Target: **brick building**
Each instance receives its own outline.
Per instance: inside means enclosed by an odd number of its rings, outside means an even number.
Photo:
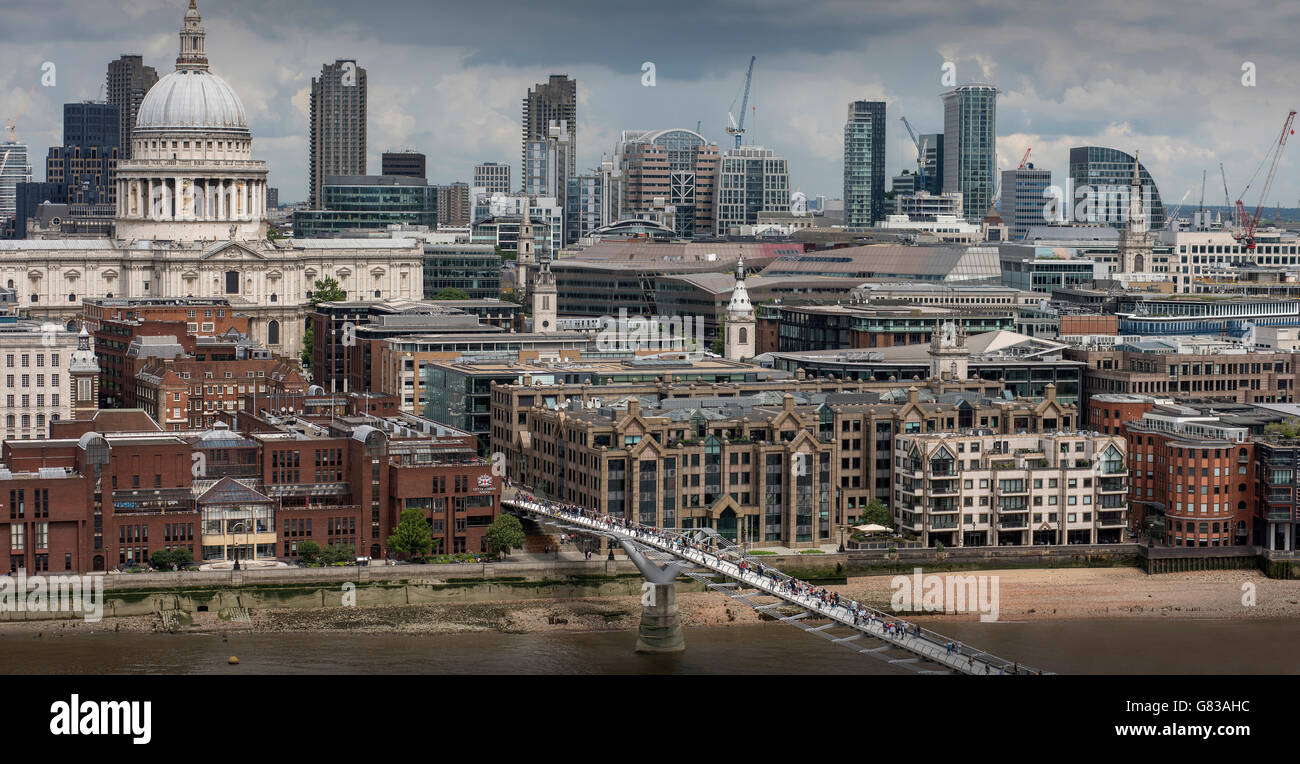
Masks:
[[[9,569],[87,571],[141,563],[155,550],[184,546],[198,562],[261,559],[295,560],[301,542],[349,544],[359,556],[386,557],[385,542],[407,507],[425,509],[437,547],[443,551],[484,551],[484,531],[500,512],[500,485],[487,460],[476,457],[473,435],[409,415],[378,417],[362,413],[368,402],[350,399],[345,410],[302,405],[311,399],[298,395],[299,414],[281,415],[262,408],[275,398],[250,394],[244,410],[235,413],[236,429],[219,422],[208,428],[165,432],[140,411],[101,412],[94,420],[61,422],[54,438],[5,442],[0,477],[0,534],[0,545],[9,550]]]

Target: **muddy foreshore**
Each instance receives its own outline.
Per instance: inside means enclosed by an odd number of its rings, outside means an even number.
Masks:
[[[1125,568],[980,571],[973,574],[998,577],[999,620],[1009,621],[1114,618],[1300,618],[1300,581],[1271,580],[1254,571],[1207,571],[1153,575]],[[632,595],[596,598],[508,600],[493,602],[322,608],[266,608],[240,614],[196,613],[182,631],[221,632],[332,632],[439,634],[491,631],[503,633],[579,632],[636,629],[640,616],[640,599]],[[106,618],[96,624],[79,620],[0,622],[0,635],[29,635],[36,638],[56,637],[62,634],[116,632],[141,633],[168,630],[158,616]],[[750,608],[714,592],[678,592],[678,606],[685,628],[757,624],[765,618]],[[831,590],[888,612],[895,576],[854,577]],[[935,626],[947,621],[977,619],[979,614],[899,614]]]

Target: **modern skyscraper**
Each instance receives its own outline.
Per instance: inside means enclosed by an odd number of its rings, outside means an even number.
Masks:
[[[698,133],[687,129],[674,128],[654,131],[623,131],[615,156],[621,188],[614,218],[619,219],[634,218],[659,220],[673,228],[677,235],[685,238],[712,236],[715,231],[715,209],[720,155],[717,144],[710,142]],[[672,222],[659,218],[666,217],[665,207],[673,207]]]
[[[1051,184],[1051,170],[1036,169],[1030,164],[1023,168],[1005,170],[1001,174],[1000,216],[1009,229],[1011,240],[1023,239],[1030,227],[1050,224],[1044,212],[1050,200],[1043,194]]]
[[[772,150],[757,146],[742,146],[741,148],[728,150],[721,158],[720,163],[716,215],[716,230],[718,235],[727,235],[731,227],[756,224],[760,213],[773,212],[789,212],[790,198],[788,160],[777,156]]]
[[[511,192],[510,181],[510,165],[491,162],[475,164],[473,186],[484,189],[488,196],[496,194],[507,194]]]
[[[567,187],[567,178],[576,176],[576,160],[574,156],[573,135],[566,120],[551,122],[543,138],[527,142],[524,169],[524,193],[533,196],[546,196],[562,199]]]
[[[604,161],[600,167],[588,173],[568,179],[568,187],[565,197],[565,246],[570,245],[589,235],[595,230],[614,222],[613,210],[616,205],[612,162]]]
[[[577,114],[576,81],[563,74],[549,76],[548,83],[542,83],[529,90],[527,95],[523,100],[522,115],[521,166],[525,178],[527,177],[528,147],[530,142],[545,140],[550,126],[553,122],[563,121],[567,124],[572,150],[564,175],[568,177],[576,176],[577,126]]]
[[[9,122],[9,140],[0,144],[0,229],[3,229],[14,215],[16,207],[16,184],[31,182],[31,167],[29,163],[27,145],[16,141],[14,124]]]
[[[943,192],[962,192],[964,202],[964,216],[969,221],[978,222],[983,220],[993,201],[996,159],[996,98],[999,91],[992,85],[973,83],[951,89],[942,94],[944,106]]]
[[[46,160],[46,181],[59,184],[63,189],[61,196],[63,201],[71,205],[105,205],[107,210],[80,210],[90,217],[112,216],[116,200],[116,168],[120,160],[119,107],[109,103],[88,101],[64,104],[63,146],[49,148]]]
[[[427,180],[426,155],[412,150],[384,152],[381,156],[381,163],[382,175],[413,177]]]
[[[107,79],[107,103],[117,106],[119,114],[118,127],[118,135],[119,159],[124,160],[131,158],[131,132],[134,127],[139,107],[149,89],[159,80],[155,67],[145,66],[141,55],[124,55],[108,64]]]
[[[1117,149],[1097,146],[1072,147],[1069,154],[1069,178],[1072,188],[1066,201],[1070,222],[1083,223],[1102,223],[1115,228],[1125,229],[1129,204],[1129,192],[1134,166],[1137,162],[1147,220],[1150,231],[1161,231],[1167,222],[1158,188],[1149,172],[1134,156]]]
[[[845,206],[845,225],[851,228],[872,226],[885,217],[885,102],[861,100],[850,102],[844,131],[843,180],[843,198]]]
[[[367,127],[367,72],[350,59],[338,59],[335,63],[323,65],[320,76],[312,79],[310,107],[310,168],[309,207],[319,208],[321,190],[326,176],[362,176],[366,174]]]

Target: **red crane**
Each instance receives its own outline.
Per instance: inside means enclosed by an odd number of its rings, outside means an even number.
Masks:
[[[1253,216],[1246,216],[1244,201],[1238,199],[1236,203],[1237,213],[1241,228],[1234,232],[1234,237],[1239,240],[1245,240],[1247,250],[1255,250],[1255,234],[1260,215],[1269,189],[1273,181],[1278,163],[1289,136],[1294,134],[1293,125],[1297,112],[1293,110],[1288,114],[1280,135],[1270,154],[1264,161],[1270,164]],[[1249,182],[1243,192],[1243,197],[1250,186]],[[1258,167],[1255,176],[1260,172]],[[1260,168],[1264,167],[1262,161]]]
[[[1032,147],[1027,149],[1022,158],[1017,169],[1024,169],[1027,161],[1029,157]]]

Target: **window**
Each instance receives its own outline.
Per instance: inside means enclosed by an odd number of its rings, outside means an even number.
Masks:
[[[225,294],[239,294],[239,272],[232,270],[225,273]]]

